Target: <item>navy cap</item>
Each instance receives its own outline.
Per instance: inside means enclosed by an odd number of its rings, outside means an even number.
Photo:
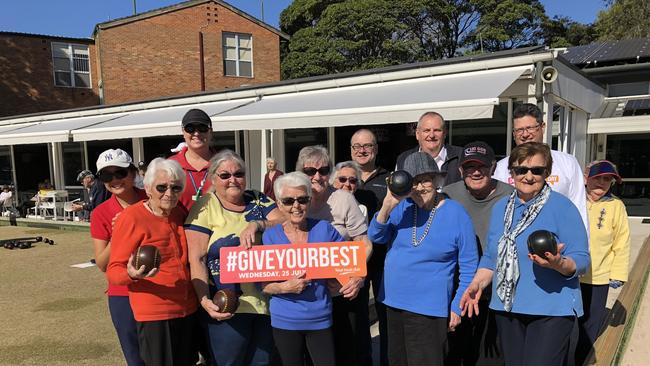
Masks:
[[[618,184],[622,183],[622,179],[619,174],[615,165],[611,162],[607,160],[598,160],[600,161],[595,161],[591,163],[588,167],[587,178],[591,178],[599,176],[608,175],[612,175],[615,179]]]
[[[482,165],[490,167],[495,160],[495,155],[493,150],[487,143],[480,141],[476,141],[468,144],[464,146],[462,154],[460,158],[460,164],[461,166],[468,162],[477,162],[482,164]]]

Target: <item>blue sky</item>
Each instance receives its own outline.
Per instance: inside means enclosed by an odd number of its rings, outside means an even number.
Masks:
[[[3,0],[0,6],[0,31],[19,32],[84,38],[91,36],[95,24],[133,14],[133,0]],[[550,16],[559,15],[567,16],[582,23],[590,23],[594,21],[599,10],[604,9],[604,0],[541,0]],[[290,4],[292,0],[264,0],[264,20],[277,28],[280,12]],[[260,0],[225,0],[230,4],[258,18],[261,18],[260,5]],[[136,0],[138,13],[181,2],[181,0]]]

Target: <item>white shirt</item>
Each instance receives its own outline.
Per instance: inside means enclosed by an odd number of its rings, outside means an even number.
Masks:
[[[551,150],[552,160],[553,158],[552,172],[546,180],[550,187],[555,191],[564,195],[569,198],[578,209],[583,220],[587,233],[589,233],[589,225],[587,217],[585,184],[583,172],[579,164],[574,156],[563,152]],[[514,186],[514,182],[507,167],[509,156],[498,162],[493,178]]]
[[[12,197],[12,192],[10,191],[6,192],[2,191],[4,192],[0,192],[0,204],[4,203],[4,201],[8,198]]]
[[[444,144],[436,157],[434,157],[434,161],[435,161],[438,167],[439,171],[441,171],[442,167],[446,160],[447,156],[447,151]],[[421,147],[420,149],[419,147],[418,152],[422,152],[422,151]]]

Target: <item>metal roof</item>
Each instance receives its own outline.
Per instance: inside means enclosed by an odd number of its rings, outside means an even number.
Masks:
[[[7,31],[0,31],[0,35],[15,36],[27,37],[38,38],[48,38],[60,40],[71,40],[81,42],[90,43],[94,43],[94,39],[90,38],[86,38],[72,37],[57,35],[49,35],[30,33],[19,32]]]
[[[593,43],[588,45],[572,47],[568,48],[562,56],[574,65],[591,65],[595,67],[599,64],[606,65],[610,65],[614,63],[632,63],[650,60],[650,38],[638,38],[636,39],[628,39],[598,43]]]

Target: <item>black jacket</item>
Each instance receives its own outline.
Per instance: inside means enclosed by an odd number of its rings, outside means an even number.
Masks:
[[[445,181],[445,186],[456,182],[462,180],[462,177],[459,171],[459,161],[462,154],[463,148],[458,146],[445,144],[444,146],[447,151],[447,156],[441,170],[448,172]],[[397,157],[396,170],[400,170],[403,169],[404,162],[407,156],[420,150],[419,145],[413,148],[403,152]]]
[[[371,175],[368,178],[365,182],[361,182],[360,186],[355,193],[355,197],[359,203],[365,205],[368,210],[368,221],[370,221],[376,212],[380,209],[387,191],[387,186],[386,179],[390,173],[385,169],[381,167],[377,167],[375,172]]]

